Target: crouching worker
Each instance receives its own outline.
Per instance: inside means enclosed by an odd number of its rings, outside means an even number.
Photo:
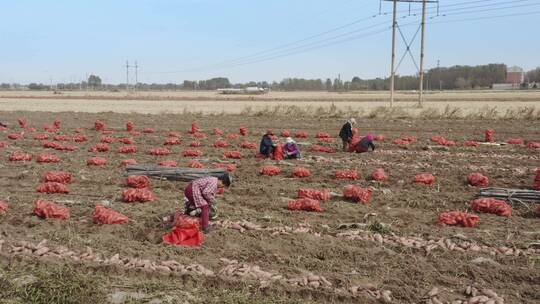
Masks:
[[[375,146],[373,143],[374,137],[372,134],[368,134],[360,140],[354,147],[354,152],[359,153],[369,152],[369,148],[371,148],[373,152],[375,150]]]
[[[300,156],[300,151],[294,140],[290,137],[286,137],[286,143],[283,147],[283,152],[285,160],[286,159],[298,159],[302,156]]]
[[[268,130],[266,134],[261,139],[259,152],[266,158],[272,157],[276,145],[273,141],[272,138],[273,134],[272,130]]]
[[[227,173],[218,178],[210,176],[191,181],[184,190],[185,214],[191,216],[200,216],[201,218],[202,229],[205,234],[209,232],[209,220],[217,218],[216,199],[218,188],[224,186],[229,187],[232,181],[232,177]]]

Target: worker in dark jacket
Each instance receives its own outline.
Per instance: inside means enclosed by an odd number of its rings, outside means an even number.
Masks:
[[[272,130],[268,130],[266,134],[264,135],[263,136],[260,143],[260,147],[259,151],[265,158],[272,157],[276,145],[275,144],[272,140],[273,133]]]
[[[375,146],[373,143],[374,137],[372,134],[368,134],[360,140],[356,145],[354,148],[354,152],[359,153],[369,152],[369,148],[371,148],[373,152],[375,150]]]
[[[339,136],[342,140],[343,145],[342,147],[343,151],[348,151],[349,146],[353,137],[353,127],[356,123],[356,120],[353,118],[351,118],[343,125],[340,131]]]

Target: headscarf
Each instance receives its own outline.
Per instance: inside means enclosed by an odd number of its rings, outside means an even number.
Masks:
[[[274,135],[272,129],[267,129],[267,130],[266,134],[269,135]]]
[[[346,121],[351,124],[351,126],[356,124],[356,122],[355,118],[351,118],[348,120]]]
[[[369,132],[366,136],[366,137],[369,141],[373,141],[374,140],[374,136],[370,133]]]
[[[291,137],[287,137],[286,139],[286,143],[291,144],[295,143],[295,142]]]

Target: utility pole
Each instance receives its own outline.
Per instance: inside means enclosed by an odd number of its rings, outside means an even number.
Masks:
[[[392,33],[392,46],[391,65],[391,69],[390,90],[390,107],[393,107],[394,100],[395,70],[395,47],[397,20],[396,21],[397,9],[397,0],[393,0],[393,12]]]
[[[138,65],[136,60],[135,63],[135,67],[134,65],[135,69],[135,90],[137,90],[138,82]]]
[[[130,68],[129,63],[130,62],[126,61],[126,66],[125,64],[126,72],[126,91],[129,92],[129,66]]]
[[[420,73],[419,94],[419,107],[423,107],[423,88],[424,72],[423,68],[424,60],[424,56],[425,34],[425,29],[426,7],[426,0],[422,0],[422,12],[421,33],[421,42],[420,63],[420,67],[419,65]]]

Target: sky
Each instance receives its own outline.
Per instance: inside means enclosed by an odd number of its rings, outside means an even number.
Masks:
[[[131,65],[138,61],[138,82],[155,83],[180,83],[184,80],[196,80],[227,76],[232,82],[263,81],[277,81],[288,77],[333,79],[340,75],[341,79],[387,77],[390,72],[391,44],[391,2],[382,1],[382,15],[379,15],[379,0],[227,0],[48,0],[4,1],[0,13],[0,83],[57,83],[78,82],[90,74],[99,75],[105,83],[126,83],[126,59]],[[435,4],[428,5],[428,23],[426,27],[425,69],[436,67],[439,59],[441,66],[499,63],[531,69],[540,66],[538,27],[540,0],[440,0],[439,17]],[[409,5],[401,2],[398,6],[398,22],[405,38],[410,39],[418,28],[420,16],[415,15],[422,6],[414,3],[409,16]],[[416,66],[407,56],[396,72],[403,75],[417,73]],[[396,55],[398,62],[406,48],[398,31]],[[418,58],[420,46],[417,38],[411,46],[411,53]],[[130,83],[134,82],[134,68],[130,68]]]

